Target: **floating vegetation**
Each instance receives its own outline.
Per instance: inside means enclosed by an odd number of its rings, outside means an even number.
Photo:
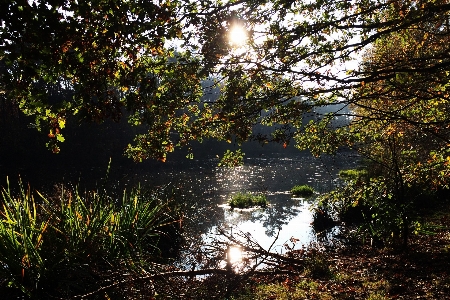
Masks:
[[[314,189],[308,185],[296,185],[291,189],[291,193],[296,196],[300,196],[305,197],[310,196],[314,193]]]
[[[247,208],[256,206],[265,207],[266,207],[268,203],[266,198],[265,195],[256,195],[248,193],[239,193],[235,195],[234,195],[229,203],[229,205],[233,208],[237,207],[238,208]]]
[[[349,169],[345,170],[341,170],[339,173],[339,177],[344,180],[348,181],[352,180],[356,180],[360,179],[365,178],[369,175],[368,174],[367,170],[363,169]]]

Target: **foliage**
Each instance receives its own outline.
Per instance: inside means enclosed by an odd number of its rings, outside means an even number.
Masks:
[[[450,169],[446,160],[449,156],[448,147],[449,140],[448,111],[448,75],[445,67],[438,66],[441,62],[434,59],[445,51],[443,46],[448,40],[448,27],[443,20],[444,16],[439,14],[434,18],[428,18],[379,38],[365,51],[360,68],[360,74],[370,74],[370,80],[363,82],[352,94],[349,103],[352,111],[353,119],[348,125],[332,130],[325,119],[318,124],[311,124],[310,128],[328,136],[333,132],[337,145],[347,145],[358,151],[367,162],[368,175],[361,178],[346,178],[347,186],[325,198],[331,201],[341,220],[347,222],[362,221],[362,230],[375,240],[382,240],[383,244],[390,243],[399,238],[403,239],[403,246],[406,246],[409,234],[418,223],[417,219],[420,203],[435,198],[436,191],[447,188]],[[381,16],[386,19],[390,18],[393,11],[398,11],[394,5]],[[392,74],[393,69],[402,70]],[[324,200],[325,207],[331,203]]]
[[[230,199],[229,205],[233,208],[237,207],[238,208],[247,208],[255,206],[266,207],[268,203],[266,197],[263,195],[256,195],[248,193],[238,193],[234,195],[233,196],[231,200]]]
[[[48,146],[56,153],[64,139],[63,132],[71,119],[98,121],[126,116],[131,125],[141,127],[124,152],[136,161],[154,158],[164,162],[169,152],[184,146],[192,158],[191,143],[212,139],[240,145],[247,140],[256,140],[262,143],[277,142],[286,147],[293,139],[299,149],[309,149],[312,154],[334,153],[343,147],[355,150],[368,162],[368,180],[350,184],[346,193],[352,205],[343,205],[360,209],[367,221],[367,230],[385,235],[401,226],[400,235],[406,244],[421,189],[427,195],[449,186],[450,170],[450,149],[449,96],[450,60],[447,47],[450,35],[449,15],[450,7],[446,0],[321,1],[199,1],[183,0],[162,2],[99,0],[89,2],[40,0],[28,2],[6,2],[1,4],[0,99],[12,103],[23,113],[34,118],[33,126],[48,136]],[[243,25],[248,34],[248,42],[238,47],[226,39],[235,25]],[[220,165],[231,166],[242,164],[243,152],[226,152]],[[259,134],[254,130],[257,125],[269,127],[270,134]]]
[[[173,145],[167,141],[168,133],[164,128],[176,118],[185,122],[188,115],[176,116],[178,108],[183,108],[197,96],[194,86],[201,87],[196,75],[195,60],[189,58],[189,53],[177,53],[165,47],[165,42],[178,36],[181,29],[176,19],[177,3],[130,2],[100,0],[92,2],[60,1],[8,2],[1,5],[3,23],[0,33],[3,42],[0,53],[3,72],[0,81],[2,93],[10,101],[16,102],[22,112],[35,118],[35,126],[49,136],[48,145],[53,152],[59,152],[58,143],[65,141],[62,132],[69,117],[74,116],[79,119],[100,122],[107,118],[118,120],[126,108],[130,122],[136,124],[148,120],[149,132],[155,131],[158,140],[146,139],[153,151],[153,157],[163,158]],[[141,153],[135,153],[137,161],[143,158]],[[130,147],[128,151],[134,154],[135,148]],[[181,77],[172,76],[176,71]],[[188,60],[192,63],[185,65]]]
[[[29,296],[36,297],[46,295],[70,297],[77,293],[82,293],[99,287],[102,283],[95,280],[95,272],[108,272],[112,265],[133,272],[141,272],[143,268],[149,270],[152,261],[156,261],[159,257],[158,242],[164,230],[163,226],[172,220],[165,213],[164,205],[158,204],[156,200],[139,189],[124,194],[122,199],[117,201],[102,192],[87,192],[83,194],[76,190],[62,190],[59,199],[48,198],[39,193],[36,199],[30,189],[25,190],[20,184],[20,195],[14,196],[8,188],[3,190],[0,230],[0,261],[2,265],[0,276],[5,285],[17,288]]]
[[[412,226],[417,222],[417,207],[441,190],[449,187],[450,163],[449,89],[450,61],[448,54],[450,6],[446,0],[277,1],[122,1],[118,0],[68,1],[39,0],[35,1],[3,1],[0,5],[0,101],[10,103],[24,114],[35,118],[33,126],[48,137],[48,146],[55,154],[65,139],[64,130],[75,121],[100,121],[126,116],[132,126],[141,126],[133,142],[126,147],[126,154],[138,162],[152,157],[164,162],[168,153],[179,147],[190,147],[192,142],[213,139],[240,144],[247,140],[282,143],[286,147],[293,139],[299,149],[308,149],[315,155],[334,153],[342,147],[353,149],[370,162],[367,178],[352,178],[340,189],[322,197],[322,210],[329,208],[332,219],[334,210],[341,219],[354,220],[353,215],[363,220],[362,231],[385,242],[398,235],[406,243]],[[106,247],[126,260],[134,258],[136,252],[124,250],[125,241],[132,238],[124,232],[109,232],[116,224],[115,206],[110,203],[104,206],[105,213],[91,216],[87,212],[102,212],[91,200],[98,201],[98,193],[87,196],[90,201],[78,203],[76,197],[60,207],[60,218],[43,198],[36,202],[24,191],[17,202],[8,192],[4,192],[3,227],[2,251],[15,263],[6,275],[11,283],[28,292],[43,280],[40,274],[50,268],[39,250],[51,245],[49,252],[70,264],[82,259],[82,255],[58,251],[56,242],[47,243],[43,236],[50,233],[63,247],[69,243],[83,254]],[[243,24],[249,34],[248,43],[235,49],[225,38],[236,23]],[[240,153],[227,153],[223,164],[243,162]],[[256,134],[253,129],[259,123],[274,130],[271,135]],[[73,226],[75,237],[83,237],[83,241],[71,240],[72,232],[64,232]],[[131,209],[118,219],[130,219],[135,212]],[[56,220],[66,228],[49,225]],[[30,274],[29,283],[21,280]]]
[[[243,165],[243,161],[245,153],[244,153],[239,149],[234,152],[229,150],[226,151],[220,161],[219,166],[224,167],[234,167]]]
[[[291,193],[296,196],[303,196],[305,197],[310,196],[314,193],[314,189],[311,187],[307,185],[296,185],[291,189]]]
[[[327,217],[337,221],[343,222],[349,226],[354,225],[358,226],[360,234],[380,246],[405,246],[411,231],[417,233],[421,225],[420,221],[424,211],[420,208],[425,204],[421,202],[427,202],[426,206],[433,207],[433,202],[437,195],[424,189],[419,191],[414,189],[407,190],[405,196],[408,201],[400,203],[386,184],[386,180],[381,177],[377,178],[371,178],[367,181],[355,180],[350,181],[345,185],[331,192],[319,196],[319,203],[316,209]]]
[[[389,95],[394,90],[408,98],[417,98],[413,106],[403,105],[404,97],[393,106],[385,105],[379,116],[362,119],[406,123],[432,135],[433,130],[446,124],[448,60],[445,54],[448,35],[447,15],[450,8],[445,0],[335,2],[331,1],[274,1],[269,5],[264,1],[198,1],[182,0],[158,3],[141,1],[96,0],[92,2],[38,0],[30,2],[4,2],[0,8],[2,21],[0,55],[0,95],[6,101],[15,103],[22,112],[35,118],[34,126],[49,137],[48,146],[55,152],[59,151],[58,144],[64,141],[63,133],[69,119],[101,121],[107,118],[117,119],[125,115],[131,124],[145,127],[127,147],[126,154],[137,161],[154,158],[164,161],[168,152],[209,138],[240,143],[254,138],[263,143],[272,141],[287,145],[293,137],[299,148],[310,148],[314,154],[334,152],[342,145],[351,146],[364,140],[364,131],[349,130],[335,119],[344,116],[360,117],[366,115],[346,110],[353,105],[377,112],[377,107],[364,105],[374,95]],[[248,42],[236,49],[226,38],[235,24],[243,25],[248,33]],[[353,68],[345,64],[353,60],[365,49],[375,49],[373,53],[378,59]],[[253,134],[255,124],[280,125],[269,135]],[[328,113],[320,109],[327,105],[337,108]],[[401,105],[408,108],[408,115],[399,110]],[[305,123],[311,113],[316,117],[309,123]]]

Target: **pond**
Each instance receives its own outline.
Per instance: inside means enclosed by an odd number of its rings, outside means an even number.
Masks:
[[[231,227],[249,233],[264,246],[270,245],[275,235],[279,234],[280,244],[293,236],[306,244],[314,240],[315,235],[310,226],[312,215],[309,209],[314,197],[306,201],[292,198],[288,192],[294,185],[309,184],[319,193],[330,190],[339,183],[337,176],[339,170],[357,167],[358,159],[352,152],[344,151],[333,157],[314,158],[307,152],[300,152],[291,145],[285,148],[278,144],[270,144],[262,146],[255,142],[244,143],[242,151],[246,153],[244,166],[233,169],[218,168],[218,156],[223,154],[226,149],[236,150],[236,145],[226,143],[206,141],[192,147],[196,158],[191,160],[185,158],[186,152],[176,151],[169,156],[166,163],[156,162],[151,160],[136,164],[123,156],[123,147],[129,142],[134,133],[124,129],[124,124],[108,122],[98,128],[86,124],[67,134],[68,140],[62,146],[62,152],[57,155],[52,154],[36,141],[31,152],[28,138],[18,146],[12,143],[8,149],[2,149],[3,154],[0,158],[0,186],[6,186],[8,176],[13,184],[19,178],[26,184],[30,183],[32,187],[44,192],[52,193],[55,184],[68,182],[78,184],[85,189],[92,189],[99,185],[107,170],[108,161],[112,160],[109,176],[109,181],[116,185],[119,196],[123,187],[128,188],[137,184],[146,187],[162,187],[172,194],[184,216],[184,230],[190,235],[201,239],[220,227]],[[230,210],[226,205],[232,195],[238,192],[266,193],[270,205],[265,210]],[[25,120],[22,130],[25,137],[28,133]],[[261,133],[270,134],[270,130]],[[345,119],[336,121],[349,122]]]
[[[244,166],[233,169],[218,168],[217,155],[222,155],[226,149],[236,148],[236,145],[218,142],[205,142],[194,146],[195,160],[185,159],[186,153],[177,150],[169,156],[166,163],[152,161],[136,164],[123,156],[123,149],[136,133],[126,125],[126,119],[119,123],[108,121],[101,125],[84,124],[67,132],[67,141],[63,143],[60,155],[54,155],[43,147],[45,143],[27,127],[29,120],[23,118],[14,127],[17,132],[7,135],[15,139],[3,141],[0,158],[0,186],[6,186],[9,178],[13,184],[19,178],[26,184],[30,183],[32,187],[44,192],[52,193],[55,184],[64,183],[80,184],[81,188],[92,189],[99,185],[107,170],[108,162],[112,159],[109,178],[117,188],[120,196],[122,187],[130,187],[139,183],[143,186],[154,187],[162,187],[173,193],[178,205],[184,216],[184,229],[191,235],[201,237],[213,232],[216,227],[231,226],[249,233],[263,245],[268,245],[278,231],[280,243],[293,236],[305,244],[314,239],[314,233],[310,226],[311,218],[310,205],[313,198],[307,201],[292,198],[288,192],[294,185],[309,184],[319,193],[330,190],[338,183],[337,176],[339,169],[355,168],[359,159],[351,153],[344,151],[333,157],[314,158],[308,152],[300,152],[291,145],[285,148],[278,144],[270,144],[262,146],[254,142],[245,143],[242,150],[246,153]],[[270,204],[268,208],[261,210],[230,211],[226,204],[232,195],[238,192],[266,193]],[[305,116],[304,122],[333,109],[346,109],[342,107],[323,107]],[[335,126],[348,123],[348,119],[342,118],[333,122]],[[257,128],[261,134],[269,134],[273,128]],[[19,141],[18,137],[25,137]]]
[[[343,151],[334,156],[315,158],[307,152],[300,152],[292,146],[285,148],[278,144],[261,146],[256,143],[245,143],[242,151],[246,153],[244,166],[232,169],[218,167],[218,156],[234,145],[205,142],[194,149],[195,159],[186,159],[184,153],[176,151],[165,163],[152,161],[136,164],[123,157],[120,147],[111,147],[114,151],[105,151],[98,147],[82,145],[56,155],[43,152],[37,157],[33,152],[29,152],[30,157],[21,157],[15,160],[3,158],[1,164],[2,186],[6,186],[6,175],[13,181],[20,176],[26,185],[29,181],[33,187],[45,192],[54,190],[54,183],[67,182],[80,183],[82,188],[90,189],[95,187],[106,172],[108,161],[112,158],[109,180],[117,183],[118,193],[124,187],[128,188],[137,184],[146,187],[160,187],[166,189],[168,194],[172,194],[184,216],[184,232],[190,236],[200,239],[205,239],[219,227],[231,227],[248,233],[264,247],[270,246],[275,236],[279,235],[277,248],[292,237],[298,238],[303,245],[315,240],[315,234],[310,226],[312,215],[309,209],[314,197],[308,200],[292,198],[288,191],[295,185],[309,184],[319,193],[328,191],[338,184],[337,175],[340,169],[355,168],[359,159],[351,152]],[[230,210],[227,204],[232,195],[238,192],[266,193],[270,205],[267,209],[244,210]]]
[[[184,215],[184,231],[191,237],[206,240],[219,228],[245,232],[266,249],[273,243],[275,237],[279,236],[273,250],[282,251],[283,245],[293,237],[298,240],[300,244],[308,244],[316,240],[316,234],[311,227],[312,215],[310,208],[316,196],[307,199],[293,198],[289,192],[292,187],[296,185],[308,184],[315,189],[316,195],[330,190],[340,183],[338,176],[339,170],[357,167],[358,159],[353,153],[343,152],[335,156],[316,158],[307,153],[298,151],[278,152],[265,151],[258,154],[252,153],[245,158],[243,166],[235,168],[222,168],[217,166],[218,162],[217,158],[178,161],[168,161],[161,169],[146,173],[134,174],[143,182],[151,186],[161,186],[175,194],[180,208]],[[231,209],[227,204],[233,194],[240,192],[264,193],[270,205],[264,209]]]

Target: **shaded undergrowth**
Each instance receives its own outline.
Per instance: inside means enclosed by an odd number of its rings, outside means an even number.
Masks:
[[[172,226],[176,223],[167,206],[154,194],[138,188],[125,193],[119,198],[109,195],[105,190],[87,191],[80,191],[78,187],[69,188],[59,187],[56,195],[46,196],[20,184],[19,193],[13,193],[8,187],[2,190],[0,213],[0,285],[1,293],[9,298],[20,295],[35,299],[62,298],[72,298],[78,295],[87,295],[117,280],[121,281],[132,275],[136,277],[158,268],[157,262],[163,261],[163,254],[160,249],[164,240],[170,238],[169,233],[175,233]],[[123,289],[110,290],[110,294],[123,295]],[[172,246],[176,243],[172,240]]]

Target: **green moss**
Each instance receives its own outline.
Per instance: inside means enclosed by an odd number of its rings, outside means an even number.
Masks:
[[[291,193],[296,196],[304,196],[302,197],[310,196],[314,193],[314,189],[311,187],[307,185],[296,185],[298,186],[294,186],[291,190]]]
[[[235,195],[234,195],[229,203],[229,204],[233,209],[234,207],[241,208],[247,208],[255,206],[266,207],[268,202],[267,201],[266,197],[263,195],[255,195],[248,193],[239,193]]]

